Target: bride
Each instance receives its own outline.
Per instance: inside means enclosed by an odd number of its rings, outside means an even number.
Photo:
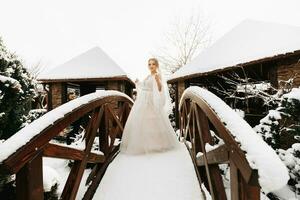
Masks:
[[[155,58],[150,58],[148,61],[148,67],[151,73],[142,81],[136,80],[137,97],[126,122],[123,133],[120,146],[120,153],[129,154],[144,154],[154,152],[160,152],[177,148],[179,148],[180,144],[172,127],[168,117],[172,109],[171,101],[167,85],[160,72],[158,60]]]

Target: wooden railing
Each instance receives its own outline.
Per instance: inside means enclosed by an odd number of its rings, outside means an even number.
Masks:
[[[223,200],[227,199],[219,165],[220,164],[228,164],[230,167],[230,195],[232,200],[256,199],[260,199],[260,187],[258,181],[258,171],[251,168],[245,156],[245,152],[241,150],[240,145],[236,141],[230,131],[225,124],[220,118],[213,107],[212,108],[204,98],[201,98],[201,94],[195,95],[191,91],[185,91],[181,99],[180,106],[180,135],[190,152],[190,154],[193,160],[200,184],[204,183],[210,194],[213,199]],[[206,146],[213,146],[212,150],[207,150]],[[230,116],[232,113],[228,113]]]
[[[16,194],[18,200],[39,200],[43,199],[43,183],[42,156],[73,160],[74,162],[65,185],[60,199],[66,199],[71,200],[75,199],[83,176],[84,171],[88,163],[92,163],[92,170],[86,181],[86,185],[89,185],[83,199],[92,199],[96,189],[108,165],[117,153],[120,145],[115,145],[116,138],[121,138],[124,126],[133,103],[131,99],[125,95],[119,92],[104,91],[93,96],[89,101],[82,104],[79,102],[87,98],[83,96],[65,104],[47,113],[39,119],[39,122],[46,121],[47,117],[55,117],[54,122],[47,125],[25,144],[18,149],[1,162],[1,170],[11,174],[16,174]],[[89,119],[85,128],[85,150],[80,150],[51,143],[49,142],[71,124],[82,117]],[[30,124],[7,141],[8,143],[19,138],[21,133],[24,134],[33,130],[34,126]],[[73,104],[80,105],[67,112],[62,116],[55,115],[56,112],[61,113],[64,109],[68,110],[68,104]],[[99,153],[95,152],[91,152],[95,139],[99,139]]]
[[[43,199],[43,184],[42,157],[62,158],[74,161],[60,198],[71,200],[75,199],[87,165],[93,168],[85,183],[88,186],[83,198],[87,200],[92,199],[107,167],[119,151],[119,145],[115,142],[117,138],[121,139],[124,126],[133,103],[129,97],[119,92],[113,91],[104,91],[87,95],[71,101],[49,112],[8,139],[5,143],[7,147],[15,148],[15,143],[19,147],[6,157],[0,156],[0,168],[10,174],[16,174],[16,192],[18,200],[38,200]],[[251,168],[246,157],[246,152],[241,149],[240,145],[224,121],[216,111],[217,110],[206,98],[202,98],[200,92],[187,89],[182,96],[179,107],[180,117],[180,137],[185,143],[190,153],[200,185],[204,184],[213,199],[223,200],[227,199],[223,178],[219,165],[224,164],[230,166],[230,195],[233,200],[260,199],[260,186],[258,180],[258,170]],[[65,146],[58,145],[51,142],[58,134],[74,122],[83,117],[89,121],[84,128],[85,149],[81,150]],[[19,139],[27,133],[33,135],[28,141],[20,145]],[[91,152],[95,139],[99,139],[99,152]],[[231,116],[235,112],[229,108],[227,115]],[[40,121],[44,128],[40,128]],[[52,119],[47,122],[47,118]]]

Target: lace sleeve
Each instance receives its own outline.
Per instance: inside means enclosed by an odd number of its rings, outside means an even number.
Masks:
[[[142,87],[142,83],[143,82],[139,81],[135,83],[136,89],[136,99],[140,93]]]
[[[159,76],[162,86],[161,91],[158,90],[158,85],[154,77],[153,80],[153,99],[154,105],[159,111],[164,110],[168,115],[171,114],[172,110],[172,107],[171,100],[167,84],[161,75],[160,73]]]
[[[162,87],[160,95],[159,94],[163,108],[167,115],[173,114],[172,113],[173,108],[172,101],[172,100],[170,96],[168,84],[167,83],[164,76],[163,75],[160,70],[160,68],[158,68],[159,75],[161,82]]]

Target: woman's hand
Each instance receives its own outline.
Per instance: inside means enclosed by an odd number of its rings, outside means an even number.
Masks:
[[[155,75],[155,80],[156,80],[159,92],[161,92],[162,88],[161,80],[159,75],[157,72]]]

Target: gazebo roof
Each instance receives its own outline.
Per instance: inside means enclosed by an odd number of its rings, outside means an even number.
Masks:
[[[252,20],[245,20],[239,24],[214,43],[212,46],[202,52],[191,62],[180,69],[170,76],[169,81],[172,82],[181,79],[189,78],[224,70],[233,67],[240,65],[245,65],[270,59],[277,57],[288,55],[292,53],[300,53],[300,27],[295,27],[287,25],[263,22]]]
[[[87,51],[56,67],[49,72],[43,74],[38,77],[38,80],[42,82],[56,82],[75,81],[104,80],[113,79],[124,80],[128,80],[132,82],[127,76],[123,69],[110,58],[100,47],[95,47]]]

